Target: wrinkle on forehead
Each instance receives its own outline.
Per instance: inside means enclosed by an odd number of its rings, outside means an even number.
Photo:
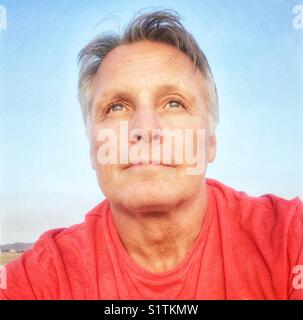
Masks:
[[[172,71],[189,76],[194,76],[195,73],[199,73],[199,70],[194,71],[194,65],[188,56],[173,46],[161,43],[146,41],[143,41],[127,45],[122,45],[112,50],[105,58],[99,68],[98,73],[105,73],[113,75],[122,71],[126,73],[131,72],[139,72],[145,74],[147,74],[152,71],[161,71],[170,72]]]
[[[200,70],[194,70],[194,65],[190,58],[176,48],[165,44],[144,41],[128,45],[119,46],[108,54],[100,66],[95,79],[94,98],[99,100],[100,94],[105,98],[106,92],[121,91],[131,90],[133,93],[148,88],[152,91],[158,87],[173,84],[196,96],[197,99],[203,99],[203,95],[204,79]]]

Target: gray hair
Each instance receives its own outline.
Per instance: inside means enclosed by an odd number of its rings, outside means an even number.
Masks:
[[[92,101],[92,90],[95,77],[99,67],[105,58],[111,51],[119,46],[129,44],[143,40],[147,40],[172,45],[184,53],[190,58],[194,65],[195,71],[197,67],[201,72],[205,80],[206,87],[207,107],[208,116],[212,132],[219,120],[218,107],[218,98],[216,86],[207,59],[194,38],[184,27],[181,23],[181,19],[177,12],[170,10],[160,10],[137,16],[128,24],[123,34],[120,36],[114,33],[103,34],[96,38],[81,50],[78,56],[80,69],[79,75],[78,94],[84,120],[86,124]]]

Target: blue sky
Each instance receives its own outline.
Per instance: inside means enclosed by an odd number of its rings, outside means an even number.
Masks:
[[[86,212],[92,208],[104,198],[99,189],[89,161],[88,145],[77,99],[77,54],[84,45],[101,31],[120,31],[137,10],[147,8],[169,8],[177,10],[183,18],[183,23],[196,38],[209,60],[218,89],[220,102],[220,123],[217,130],[218,152],[216,161],[209,167],[208,177],[217,179],[228,185],[253,195],[272,193],[289,199],[298,195],[303,198],[303,110],[303,29],[295,30],[292,26],[293,15],[292,8],[301,1],[272,0],[262,1],[257,0],[149,1],[95,1],[55,0],[51,1],[0,0],[7,10],[7,30],[2,30],[0,36],[0,211],[2,230],[1,243],[20,241],[34,241],[45,230],[81,222]]]

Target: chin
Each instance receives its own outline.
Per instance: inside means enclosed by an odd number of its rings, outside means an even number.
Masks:
[[[121,205],[130,210],[143,211],[166,211],[171,209],[175,207],[178,203],[182,202],[184,196],[184,192],[179,192],[181,191],[173,188],[171,188],[168,190],[159,186],[157,188],[149,187],[151,188],[141,186],[140,188],[134,188],[130,190],[125,190],[123,197],[119,201]]]

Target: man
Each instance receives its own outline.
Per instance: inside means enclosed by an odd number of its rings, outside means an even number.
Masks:
[[[270,195],[251,197],[226,186],[219,182],[205,178],[206,164],[214,161],[216,153],[215,127],[218,121],[218,102],[216,89],[207,60],[191,35],[185,30],[176,14],[170,11],[158,11],[136,17],[129,25],[122,36],[104,35],[94,40],[80,52],[79,96],[89,141],[92,166],[106,200],[88,213],[83,223],[64,229],[51,230],[42,235],[32,249],[7,266],[7,288],[0,291],[2,299],[303,299],[303,206],[298,198],[289,201]]]

